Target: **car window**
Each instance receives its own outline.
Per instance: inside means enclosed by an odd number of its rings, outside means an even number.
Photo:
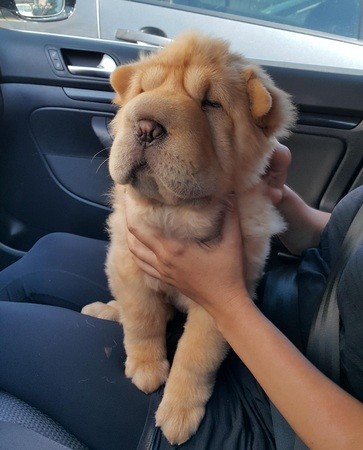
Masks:
[[[360,12],[361,8],[359,0],[168,0],[158,0],[156,1],[141,1],[142,3],[159,4],[163,6],[186,10],[238,20],[246,20],[267,21],[273,24],[278,24],[283,27],[297,27],[312,31],[321,32],[357,39],[359,34]],[[141,0],[130,0],[139,2]]]
[[[34,5],[51,5],[72,4],[76,6],[68,15],[66,20],[48,21],[41,17],[24,20],[0,8],[0,27],[105,40],[117,40],[124,45],[154,45],[156,35],[171,39],[188,29],[197,29],[204,33],[230,41],[232,49],[261,64],[303,69],[361,75],[363,70],[363,27],[359,26],[363,19],[363,0],[16,0],[16,4],[26,12],[32,7],[30,14],[34,16]],[[37,9],[36,14],[43,14]]]

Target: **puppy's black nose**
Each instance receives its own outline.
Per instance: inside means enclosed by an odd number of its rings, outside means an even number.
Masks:
[[[146,144],[151,144],[155,140],[160,138],[166,134],[166,130],[162,125],[155,121],[149,120],[139,120],[137,126],[137,136],[141,143]]]

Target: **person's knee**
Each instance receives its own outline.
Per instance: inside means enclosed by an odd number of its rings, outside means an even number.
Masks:
[[[104,270],[104,262],[106,254],[107,242],[60,232],[50,234],[43,237],[33,246],[31,250],[18,261],[4,270],[0,274],[0,300],[21,302],[44,303],[78,310],[93,300],[109,301],[111,299]]]
[[[33,255],[38,255],[43,257],[47,255],[54,257],[54,256],[67,251],[68,249],[72,249],[77,242],[78,241],[86,238],[68,233],[60,232],[54,232],[46,235],[39,239],[25,256],[30,255],[34,257]]]

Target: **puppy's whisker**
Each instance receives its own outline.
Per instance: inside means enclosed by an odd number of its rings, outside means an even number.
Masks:
[[[108,163],[109,158],[106,158],[98,167],[96,171],[96,175],[100,169],[104,163],[105,164],[107,161]]]
[[[111,147],[106,147],[104,148],[99,151],[94,155],[93,156],[91,162],[93,162],[96,157],[100,154],[105,151],[109,151]]]

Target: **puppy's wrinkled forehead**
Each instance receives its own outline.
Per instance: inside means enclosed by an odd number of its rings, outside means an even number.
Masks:
[[[173,90],[182,88],[188,95],[197,100],[202,100],[211,94],[226,99],[231,90],[231,83],[235,77],[236,85],[240,80],[240,71],[236,68],[237,59],[234,60],[233,55],[229,53],[227,44],[220,42],[211,44],[209,41],[201,42],[192,38],[170,44],[164,51],[141,62],[138,73],[140,87],[143,92],[161,88]],[[238,59],[239,66],[242,60]]]
[[[187,96],[199,104],[209,121],[216,110],[231,118],[243,114],[245,119],[255,126],[267,137],[279,137],[286,136],[296,117],[295,109],[288,94],[278,88],[270,77],[261,67],[254,65],[241,55],[231,52],[227,42],[195,33],[187,33],[176,38],[176,40],[157,53],[143,58],[137,62],[120,66],[111,75],[110,82],[117,95],[113,102],[122,107],[137,96],[141,102],[147,99],[150,107],[153,98],[158,100],[167,99],[170,107],[173,102],[191,108],[191,102],[182,97]],[[145,93],[151,93],[146,96],[138,96]]]

